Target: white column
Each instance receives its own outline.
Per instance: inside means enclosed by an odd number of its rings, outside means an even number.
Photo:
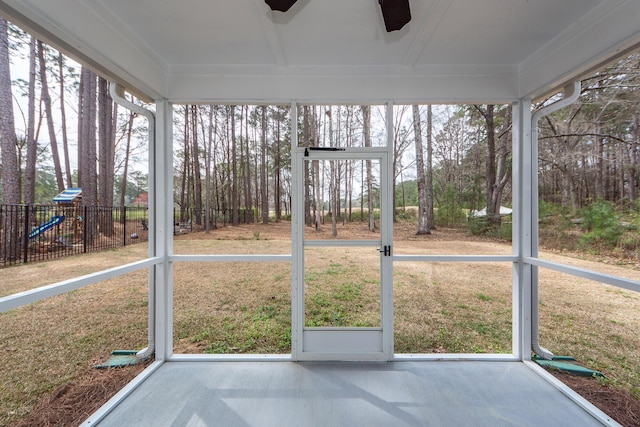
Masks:
[[[163,261],[155,267],[156,305],[156,360],[165,360],[172,355],[173,325],[173,267],[170,258],[173,254],[173,160],[172,137],[173,107],[166,99],[156,102],[156,119],[155,158],[152,165],[154,181],[154,195],[156,199],[154,216],[156,223],[154,229],[156,234],[155,243],[155,256],[160,257]]]
[[[302,218],[304,190],[303,167],[304,160],[299,160],[298,147],[298,125],[297,104],[292,101],[290,114],[291,126],[291,164],[292,176],[291,197],[292,201],[291,212],[291,238],[292,242],[291,287],[291,310],[292,314],[291,321],[292,334],[291,338],[292,354],[292,360],[299,360],[303,350],[304,308],[304,248],[303,244],[304,234],[304,223]]]
[[[383,351],[386,355],[388,360],[392,360],[394,356],[394,332],[393,277],[393,213],[394,207],[393,203],[394,181],[393,177],[394,133],[394,119],[393,102],[388,102],[386,107],[387,141],[387,155],[383,158],[381,166],[381,215],[380,219],[381,235],[381,248],[387,245],[391,246],[391,256],[381,256],[381,286],[383,343]]]
[[[514,209],[512,233],[513,253],[519,260],[513,264],[513,311],[512,350],[514,355],[522,360],[529,360],[531,353],[531,298],[532,266],[524,264],[523,258],[532,256],[537,239],[537,149],[532,141],[531,124],[531,99],[522,99],[513,103],[513,144],[512,159],[513,205]]]

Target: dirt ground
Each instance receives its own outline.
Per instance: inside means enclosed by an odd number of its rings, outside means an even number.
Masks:
[[[139,365],[101,370],[89,368],[79,381],[62,386],[46,397],[31,411],[28,417],[15,424],[15,427],[76,426],[80,424],[96,411],[113,396],[143,370],[147,363]]]
[[[105,370],[87,368],[85,374],[79,379],[54,391],[40,402],[17,426],[21,427],[34,426],[68,426],[77,425],[84,420],[138,374],[143,370],[143,365]],[[624,426],[640,426],[640,400],[628,391],[612,385],[608,382],[590,378],[578,377],[559,372],[552,372],[558,378]],[[290,233],[290,225],[286,223],[277,224],[228,227],[213,231],[209,237],[199,233],[186,234],[176,237],[176,246],[179,247],[181,241],[207,239],[228,240],[281,239]],[[451,230],[440,230],[427,237],[414,235],[414,226],[401,224],[394,229],[396,239],[405,241],[410,246],[412,242],[423,242],[427,240],[457,248],[458,253],[474,253],[475,247],[472,243],[483,242],[492,243],[486,239]],[[341,229],[340,237],[345,238],[362,235],[363,231],[356,226],[349,229]],[[330,226],[326,226],[323,230],[308,237],[317,239],[330,238]],[[494,253],[505,254],[505,245],[496,244]]]
[[[628,427],[640,426],[640,400],[629,393],[601,382],[594,378],[576,376],[563,372],[557,371],[552,373],[559,379],[587,400],[614,419],[622,425]]]

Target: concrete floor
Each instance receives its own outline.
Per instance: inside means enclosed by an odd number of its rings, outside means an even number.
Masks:
[[[599,421],[523,362],[449,361],[403,362],[165,362],[99,423],[99,427],[116,426],[237,426],[241,427],[332,426],[596,426],[617,424]]]

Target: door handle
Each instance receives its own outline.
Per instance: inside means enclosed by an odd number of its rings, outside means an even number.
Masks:
[[[380,248],[377,250],[385,256],[391,256],[391,247],[390,245],[386,245],[381,248]]]

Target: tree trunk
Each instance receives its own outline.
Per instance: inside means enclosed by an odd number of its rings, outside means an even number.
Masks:
[[[499,137],[499,145],[496,155],[495,184],[493,186],[492,203],[499,222],[500,220],[500,209],[504,190],[511,177],[511,167],[508,158],[510,152],[511,142],[511,120],[512,114],[511,105],[502,110],[505,115],[502,121],[504,125]]]
[[[274,197],[275,219],[277,223],[281,220],[281,157],[280,148],[281,126],[281,122],[280,111],[276,108],[276,115],[277,113],[276,122],[277,122],[276,129],[276,134],[274,156]]]
[[[222,148],[222,144],[217,144],[223,140],[222,136],[219,132],[218,123],[218,108],[212,108],[213,111],[209,114],[213,117],[214,124],[215,122],[214,135],[215,139],[212,148],[212,156],[211,160],[212,164],[212,206],[214,218],[212,220],[215,227],[217,228],[217,211],[221,208],[220,193],[222,183],[224,180],[219,176],[218,167],[218,147]]]
[[[332,237],[337,237],[337,219],[339,210],[338,203],[338,196],[337,196],[339,189],[337,188],[339,184],[337,176],[338,172],[335,159],[330,161],[330,181],[329,185],[330,199],[330,206],[332,222],[331,227],[332,233]],[[329,129],[330,147],[334,147],[333,123],[332,119],[331,110],[327,110],[326,113],[329,119]]]
[[[433,156],[432,133],[432,107],[429,103],[427,107],[427,132],[426,145],[427,143],[426,151],[427,155],[426,162],[425,178],[426,190],[426,200],[427,222],[427,226],[429,230],[435,229],[434,201],[433,180]]]
[[[120,203],[120,207],[124,208],[126,204],[126,191],[127,187],[128,171],[130,156],[130,149],[133,130],[133,122],[136,114],[132,111],[129,112],[129,117],[126,128],[126,145],[122,178],[121,186]],[[121,216],[122,220],[124,220],[124,216]]]
[[[109,208],[101,212],[100,225],[100,230],[105,236],[110,236],[114,235],[113,218],[110,209],[113,205],[113,197],[115,157],[115,145],[113,119],[114,112],[112,99],[108,91],[108,83],[105,79],[100,77],[98,80],[98,140],[99,152],[98,156],[99,164],[98,182],[99,200],[99,206]]]
[[[395,224],[397,217],[396,212],[397,200],[395,188],[396,188],[396,180],[401,172],[398,167],[405,150],[407,147],[409,138],[401,138],[401,130],[404,122],[403,117],[408,109],[408,106],[403,106],[393,113],[394,118],[393,123],[387,123],[387,126],[392,126],[394,130],[393,133],[394,137],[393,142],[393,154],[392,171],[391,171],[393,183],[392,188],[393,188],[392,195],[392,209],[393,221]]]
[[[305,226],[311,226],[312,219],[311,218],[311,184],[310,169],[311,165],[309,161],[303,160],[304,180],[304,218]],[[303,108],[303,144],[306,148],[310,146],[310,107],[306,105]]]
[[[245,105],[245,140],[244,142],[246,155],[245,162],[245,185],[246,189],[245,194],[245,222],[254,222],[256,218],[253,218],[252,205],[252,188],[251,183],[252,179],[251,174],[251,154],[249,140],[249,131],[248,127],[249,121],[249,107]]]
[[[251,196],[251,207],[254,213],[253,221],[257,223],[261,222],[260,209],[261,211],[260,190],[260,146],[261,148],[260,135],[261,132],[259,119],[260,115],[260,109],[255,106],[251,112],[253,119],[251,125],[251,131],[252,135],[250,145],[252,155],[251,158]]]
[[[89,206],[96,206],[98,201],[97,190],[97,167],[96,134],[96,120],[97,116],[96,101],[97,85],[96,76],[93,72],[88,71],[89,80],[88,91],[89,98],[87,99],[88,117],[88,138],[87,143],[88,183],[84,184],[87,188],[88,194],[83,191],[84,199]]]
[[[601,135],[595,138],[596,144],[596,165],[595,188],[595,196],[596,200],[605,200],[604,183],[604,139]],[[596,125],[596,133],[599,134],[601,133],[601,127],[602,125],[599,121]]]
[[[213,133],[214,125],[214,114],[213,116],[214,107],[210,105],[208,108],[208,122],[205,157],[205,203],[204,201],[205,211],[204,219],[205,225],[205,233],[209,234],[212,224],[211,212],[212,210],[212,193],[211,182],[212,178],[211,173],[212,165],[213,141],[214,131]]]
[[[576,210],[575,199],[573,175],[573,168],[571,168],[569,164],[565,166],[567,167],[561,170],[562,174],[561,181],[561,203],[564,208],[571,209],[572,212]]]
[[[27,155],[25,167],[24,192],[24,203],[31,206],[35,201],[36,170],[37,152],[37,142],[35,138],[35,98],[36,76],[37,41],[35,37],[31,36],[30,41],[29,70],[28,103],[28,113],[26,139],[27,149]]]
[[[347,183],[347,175],[345,169],[346,162],[338,160],[335,163],[336,170],[335,177],[335,196],[337,207],[336,207],[338,215],[337,219],[341,219],[344,226],[345,224],[345,215],[343,215],[343,208],[346,214],[346,202],[344,207],[342,204],[341,191],[341,183],[344,182],[345,186],[345,196],[347,193],[346,187]],[[344,146],[343,126],[342,119],[342,108],[339,104],[337,107],[336,134],[334,141],[336,147]]]
[[[110,137],[108,134],[108,125],[111,121],[111,105],[108,106],[107,95],[107,81],[100,77],[98,80],[98,150],[97,154],[98,160],[98,205],[103,206],[108,206],[107,201],[107,187],[106,178],[108,174],[108,166]],[[103,225],[101,221],[101,227]]]
[[[427,197],[427,192],[425,178],[424,156],[423,152],[422,133],[420,114],[420,109],[418,105],[413,105],[413,123],[415,142],[415,150],[417,174],[418,200],[418,229],[415,235],[423,235],[430,234],[430,230],[428,224]]]
[[[324,188],[321,183],[320,167],[320,163],[318,160],[314,160],[312,164],[312,171],[314,186],[314,226],[316,231],[320,231],[323,221],[324,204],[322,187]],[[312,121],[313,125],[312,132],[312,137],[311,146],[319,146],[318,127],[319,126],[317,112],[317,107],[312,107]]]
[[[246,210],[243,209],[246,205],[246,178],[245,147],[243,135],[244,119],[244,106],[240,106],[239,129],[239,136],[236,141],[239,149],[238,169],[238,201],[239,217],[241,208],[244,213],[243,217],[238,219],[245,223],[246,221]],[[244,200],[244,205],[242,201],[242,200]]]
[[[232,176],[231,180],[232,194],[232,225],[236,226],[239,225],[239,211],[238,213],[239,205],[238,178],[237,163],[237,155],[235,127],[235,106],[230,106],[231,122],[231,138],[230,142],[231,146],[231,168]]]
[[[190,107],[192,111],[191,116],[192,129],[191,133],[192,143],[192,150],[191,148],[193,162],[194,178],[194,197],[195,219],[197,225],[202,225],[202,211],[203,207],[202,198],[202,179],[198,138],[198,126],[199,108],[195,104]]]
[[[1,171],[4,205],[20,204],[20,196],[19,183],[20,171],[18,166],[17,141],[15,130],[13,108],[13,99],[11,89],[11,81],[8,36],[8,22],[0,17],[0,154],[2,158],[2,166]],[[4,215],[2,227],[4,232],[4,243],[7,248],[4,259],[16,259],[19,253],[18,220],[11,215]]]
[[[372,164],[371,160],[366,160],[366,181],[367,203],[368,230],[374,233],[375,229],[374,203],[373,194],[373,187]],[[365,147],[371,147],[371,107],[367,105],[362,107],[363,113],[363,122],[364,144]]]
[[[77,170],[77,184],[81,189],[85,171],[84,164],[80,162],[84,159],[84,141],[83,132],[85,132],[86,113],[84,110],[84,102],[83,98],[85,95],[86,76],[81,69],[78,91],[78,101],[77,124],[77,157],[78,161]]]
[[[486,174],[486,203],[487,207],[486,211],[488,224],[489,227],[495,227],[500,225],[500,216],[499,212],[500,208],[499,204],[496,206],[497,199],[496,194],[496,158],[495,135],[494,106],[490,104],[486,106],[486,110],[484,115],[486,124],[487,141]]]
[[[345,211],[342,217],[343,221],[343,225],[345,225],[347,221],[352,221],[352,204],[353,182],[353,161],[347,159],[344,163],[344,173],[345,193],[345,204],[344,209]],[[354,108],[351,106],[346,106],[345,129],[344,147],[352,147],[353,133],[353,125],[352,121]]]
[[[345,172],[347,177],[345,181],[347,185],[346,192],[346,201],[347,205],[346,208],[348,212],[345,216],[350,223],[352,220],[352,206],[354,178],[354,161],[346,161],[345,164],[346,169]]]
[[[72,174],[70,162],[68,143],[66,117],[64,73],[64,69],[63,54],[59,52],[58,59],[58,65],[60,88],[59,100],[61,119],[62,140],[65,166],[66,180],[66,186],[70,188],[73,187]]]
[[[637,184],[638,178],[637,174],[638,166],[638,147],[640,144],[640,114],[636,111],[634,111],[633,118],[633,140],[630,145],[630,157],[629,178],[629,194],[630,204],[632,208],[635,207],[635,203],[637,199]]]
[[[206,129],[206,138],[204,134],[205,130],[204,122],[202,125],[203,127],[203,136],[205,143],[204,155],[205,167],[205,185],[204,208],[204,230],[207,235],[210,231],[211,225],[211,203],[212,199],[211,182],[211,170],[212,158],[213,136],[214,134],[213,129],[214,125],[213,121],[214,117],[213,114],[214,106],[208,106],[207,115],[208,121]]]
[[[229,221],[231,217],[229,210],[231,199],[230,187],[231,175],[231,151],[230,122],[229,111],[228,107],[225,111],[225,145],[222,151],[223,157],[223,163],[225,166],[221,172],[222,200],[222,207],[226,220]]]
[[[266,157],[267,153],[267,107],[262,105],[261,110],[261,149],[260,172],[260,184],[261,202],[262,224],[268,224],[269,218],[268,184],[267,179],[267,169],[266,165],[267,159]]]
[[[78,145],[81,149],[78,160],[79,167],[82,172],[80,176],[79,183],[83,191],[82,202],[87,209],[86,215],[83,216],[85,235],[84,240],[87,245],[92,245],[97,234],[97,217],[95,209],[97,202],[96,137],[96,75],[88,69],[83,67],[81,73],[82,86],[83,90],[80,99],[80,108],[82,121],[79,125],[81,130],[80,137],[82,142]]]
[[[190,203],[189,193],[190,171],[190,155],[189,132],[190,127],[189,124],[190,110],[188,105],[184,105],[185,117],[184,130],[183,153],[183,165],[181,181],[180,203],[179,201],[180,209],[180,215],[179,220],[182,221],[185,219],[186,211],[189,207]]]
[[[51,98],[49,92],[47,80],[47,76],[46,63],[44,55],[44,46],[42,42],[38,40],[38,51],[40,66],[40,74],[42,98],[44,104],[47,117],[47,123],[49,134],[51,151],[53,160],[56,180],[59,192],[62,192],[65,188],[58,149],[51,102]]]
[[[616,146],[616,156],[618,167],[617,171],[618,171],[617,177],[619,190],[618,193],[618,201],[623,203],[626,196],[625,181],[626,166],[625,161],[624,148],[622,143],[618,143]],[[616,200],[613,201],[616,202]]]
[[[509,133],[511,126],[511,111],[510,107],[502,110],[505,115],[503,132],[500,137],[500,146],[496,149],[495,105],[487,105],[485,110],[478,106],[475,106],[476,110],[484,117],[486,129],[487,146],[485,166],[486,176],[486,202],[487,228],[494,228],[499,227],[501,222],[500,209],[503,191],[510,177],[510,167],[507,162],[509,150],[508,146],[510,142]]]
[[[115,190],[116,157],[116,148],[118,143],[117,139],[118,119],[118,104],[113,101],[108,90],[107,91],[107,97],[111,106],[111,117],[110,124],[108,129],[110,141],[109,141],[108,178],[107,187],[110,189],[107,193],[107,198],[108,206],[114,206]]]

